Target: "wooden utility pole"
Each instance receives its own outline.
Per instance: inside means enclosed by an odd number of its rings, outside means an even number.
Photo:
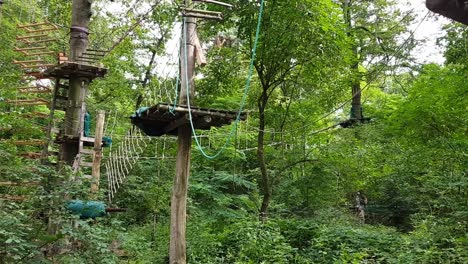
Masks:
[[[190,124],[186,124],[178,127],[178,148],[176,166],[176,173],[174,179],[171,203],[170,264],[186,264],[186,211],[187,199],[188,181],[190,173],[190,164],[192,136]],[[181,57],[180,61],[181,73],[181,88],[179,100],[180,105],[188,105],[187,97],[191,98],[189,103],[193,104],[195,67],[195,40],[197,35],[196,28],[196,19],[190,17],[186,18],[185,34],[184,42],[181,46]],[[190,5],[190,0],[185,1],[186,6]],[[187,93],[187,84],[191,87]]]
[[[102,156],[102,141],[104,128],[105,116],[105,111],[99,111],[97,115],[94,146],[93,159],[92,172],[91,193],[95,196],[99,189],[100,173],[100,167]]]
[[[74,76],[70,76],[69,84],[68,99],[66,111],[64,133],[65,137],[76,139],[79,138],[82,131],[85,111],[85,97],[90,79]],[[73,62],[77,60],[88,47],[88,27],[91,15],[91,0],[73,0],[72,5],[72,21],[70,35],[70,53],[69,60]],[[73,140],[69,141],[65,141],[62,145],[61,154],[61,160],[70,165],[72,165],[75,158],[79,150],[78,143]]]

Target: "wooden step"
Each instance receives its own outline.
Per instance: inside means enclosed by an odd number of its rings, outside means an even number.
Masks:
[[[39,159],[43,157],[42,153],[39,153],[29,152],[27,153],[21,153],[20,156],[24,158],[33,159]]]
[[[20,182],[6,181],[0,181],[0,186],[36,186],[40,185],[40,182],[38,181]]]
[[[80,166],[83,167],[92,167],[93,165],[93,163],[91,162],[82,162],[84,161],[80,162]]]
[[[21,201],[25,201],[27,198],[27,196],[23,195],[12,195],[4,194],[0,194],[0,199],[4,200]]]
[[[50,104],[49,100],[48,100],[41,98],[36,98],[32,99],[27,99],[11,100],[7,100],[4,102],[17,105],[29,106],[44,105],[48,105]]]
[[[31,35],[21,36],[17,36],[16,39],[18,40],[27,39],[34,38],[38,38],[47,37],[48,35],[47,33],[43,33],[41,34]]]
[[[19,93],[51,93],[52,91],[50,88],[42,85],[37,85],[39,86],[21,87],[18,88]]]
[[[50,22],[44,21],[42,22],[33,23],[25,24],[17,24],[17,28],[23,28],[34,27],[46,25],[50,25]]]
[[[49,38],[51,39],[44,39],[32,41],[30,41],[26,39],[19,40],[21,41],[28,45],[35,44],[39,44],[46,43],[55,42],[58,40],[54,38]],[[31,33],[34,32],[40,32],[38,31],[31,31]]]
[[[29,113],[24,113],[20,114],[20,116],[28,118],[49,118],[49,114],[45,113],[43,113],[34,111]]]
[[[96,138],[88,137],[84,137],[84,136],[79,139],[84,142],[89,142],[94,143],[95,139]]]
[[[17,140],[15,141],[10,141],[11,144],[18,146],[37,146],[46,145],[47,143],[47,141],[43,140]]]
[[[20,64],[20,67],[23,69],[27,69],[42,68],[46,68],[51,67],[56,65],[54,64],[42,64],[30,65],[26,65]]]
[[[48,48],[45,46],[39,46],[35,47],[26,47],[22,48],[16,47],[15,46],[14,51],[18,52],[31,51],[41,50],[45,50]]]
[[[82,149],[80,152],[80,153],[85,154],[92,155],[94,154],[94,150],[92,149]]]
[[[35,63],[37,64],[38,63],[44,63],[44,61],[42,60],[34,60],[18,61],[14,60],[13,63],[14,64],[20,64],[18,65],[25,64],[23,65]]]

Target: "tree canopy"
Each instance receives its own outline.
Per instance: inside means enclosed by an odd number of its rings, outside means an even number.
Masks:
[[[89,190],[91,182],[82,171],[77,173],[53,156],[41,160],[33,158],[45,150],[41,145],[22,144],[50,140],[45,132],[51,124],[60,127],[66,125],[65,113],[59,110],[51,119],[49,105],[22,105],[14,102],[36,98],[51,100],[52,94],[21,93],[23,87],[50,87],[50,91],[61,88],[58,80],[34,81],[23,78],[24,70],[13,62],[27,60],[25,54],[13,50],[23,45],[18,37],[25,32],[17,26],[47,21],[58,28],[48,36],[56,39],[45,47],[54,53],[46,62],[55,64],[58,52],[69,54],[69,32],[72,14],[72,1],[36,1],[4,0],[0,12],[0,263],[169,263],[170,208],[177,144],[174,136],[148,137],[131,124],[129,117],[142,107],[150,107],[160,103],[176,103],[181,88],[182,14],[200,8],[208,15],[223,12],[223,21],[197,19],[200,49],[207,58],[207,66],[196,66],[194,101],[197,107],[237,111],[246,92],[245,108],[249,118],[236,124],[197,132],[200,145],[209,154],[224,150],[216,159],[206,159],[193,143],[187,207],[187,262],[193,263],[468,263],[467,200],[468,100],[466,26],[451,22],[445,26],[437,43],[444,52],[445,64],[419,64],[413,49],[425,45],[414,37],[420,23],[432,17],[409,9],[398,1],[385,0],[371,1],[358,0],[224,1],[230,8],[205,1],[193,1],[189,7],[182,1],[119,0],[91,0],[89,47],[106,53],[93,63],[108,70],[107,76],[91,81],[85,98],[93,132],[98,109],[106,112],[105,136],[112,139],[112,146],[104,149],[98,200],[108,208],[125,208],[126,212],[110,213],[95,219],[83,219],[67,210],[69,200],[95,201]],[[245,90],[260,15],[258,43],[249,90]],[[349,114],[356,102],[363,110],[366,120]],[[109,177],[116,166],[120,178]],[[234,137],[225,146],[232,128]],[[55,145],[47,151],[59,152]]]

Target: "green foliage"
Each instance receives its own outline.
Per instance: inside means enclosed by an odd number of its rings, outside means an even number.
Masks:
[[[466,28],[455,25],[447,27],[447,66],[423,65],[418,72],[391,73],[409,59],[408,51],[417,43],[412,40],[400,51],[401,37],[408,34],[407,26],[413,19],[413,14],[404,14],[390,1],[351,1],[351,25],[346,24],[346,11],[332,0],[266,1],[254,76],[246,109],[259,109],[250,113],[248,121],[240,124],[233,140],[216,160],[207,160],[194,148],[192,152],[187,221],[188,262],[194,263],[467,263],[468,242],[467,231],[467,135]],[[166,138],[153,140],[143,152],[109,207],[129,208],[126,212],[91,221],[79,220],[64,209],[68,199],[88,199],[89,180],[73,181],[74,176],[68,167],[56,168],[21,158],[19,154],[41,150],[35,147],[15,146],[12,140],[42,138],[47,121],[23,116],[32,110],[48,113],[46,107],[11,107],[4,100],[15,98],[20,76],[19,68],[9,62],[22,57],[12,51],[15,44],[16,24],[45,18],[68,28],[71,1],[32,1],[30,6],[18,0],[11,0],[2,7],[0,49],[0,182],[40,181],[41,186],[0,186],[1,195],[29,195],[25,202],[0,201],[0,263],[168,263],[170,202],[176,152],[176,141]],[[115,145],[120,144],[130,127],[127,116],[134,110],[136,98],[143,96],[145,106],[156,100],[173,100],[175,89],[173,76],[164,79],[157,64],[176,34],[178,6],[164,2],[102,61],[110,70],[106,78],[93,81],[87,101],[88,109],[111,111],[107,133],[113,135]],[[236,6],[231,10],[212,5],[203,6],[226,14],[224,23],[199,22],[200,35],[209,62],[196,79],[196,101],[198,105],[216,108],[237,109],[242,96],[258,13],[258,1],[227,1]],[[93,1],[91,48],[111,48],[138,18],[133,12],[106,13],[108,0]],[[367,115],[373,118],[372,122],[345,129],[334,126],[324,129],[347,117],[346,111],[329,114],[339,103],[349,98],[349,84],[356,61],[359,75],[371,75],[380,68],[378,79],[359,82],[369,87],[362,93]],[[260,223],[257,215],[261,204],[260,169],[255,146],[262,145],[273,196],[270,207],[271,217]],[[201,143],[209,152],[222,148],[231,126],[202,132]],[[352,213],[354,193],[362,189],[370,201],[366,209],[366,224],[362,225]],[[66,29],[56,35],[63,40],[53,46],[53,50],[65,50],[68,40]],[[397,51],[395,58],[385,65],[370,60],[383,58]],[[212,43],[217,35],[229,40],[219,47]],[[127,9],[133,6],[132,1],[118,1]],[[102,187],[107,184],[103,170]],[[262,142],[257,138],[262,132],[264,137]],[[362,64],[372,62],[366,70]],[[153,53],[156,61],[148,62]],[[140,1],[144,6],[152,1]]]

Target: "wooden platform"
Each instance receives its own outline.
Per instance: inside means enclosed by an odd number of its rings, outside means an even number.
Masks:
[[[102,77],[108,72],[106,68],[97,67],[92,65],[74,62],[64,62],[60,64],[50,68],[46,70],[43,74],[44,76],[51,77],[68,79],[70,76],[79,77],[85,77],[91,79]]]
[[[141,112],[132,116],[131,118],[131,122],[140,128],[149,136],[161,136],[166,134],[173,135],[177,135],[177,128],[182,125],[190,123],[189,116],[189,110],[187,106],[176,106],[169,104],[160,103]],[[208,130],[212,127],[219,127],[230,124],[237,119],[237,111],[232,111],[204,108],[192,107],[190,108],[194,127],[195,129]],[[242,112],[240,116],[240,120],[246,120],[247,116],[247,112]],[[173,113],[170,112],[173,108]]]
[[[468,26],[468,8],[465,8],[465,5],[468,5],[468,1],[452,0],[426,0],[426,5],[428,9],[436,13],[464,24]]]
[[[340,126],[344,128],[351,128],[359,124],[371,123],[371,118],[364,118],[360,119],[352,118],[345,121],[339,123]]]

